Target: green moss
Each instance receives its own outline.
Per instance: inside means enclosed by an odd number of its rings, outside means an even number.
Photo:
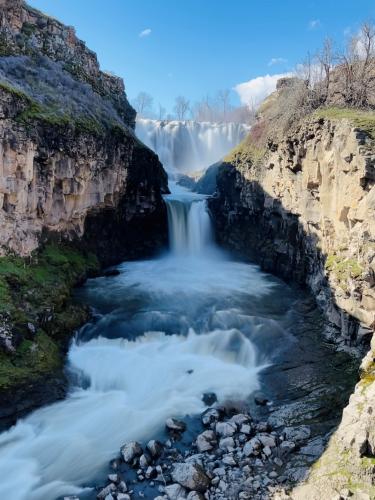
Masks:
[[[362,130],[368,134],[371,138],[375,139],[375,112],[371,111],[367,111],[350,108],[327,107],[329,108],[318,109],[315,113],[317,117],[321,118],[337,120],[346,119],[350,121],[354,126]]]
[[[42,331],[38,331],[33,341],[29,340],[23,340],[17,350],[16,354],[10,356],[6,353],[0,352],[0,390],[10,389],[15,386],[30,381],[34,381],[48,373],[52,373],[59,369],[62,365],[62,357],[61,352],[58,346],[47,334]]]
[[[246,164],[257,165],[261,164],[265,157],[266,150],[260,147],[255,146],[249,139],[246,139],[241,143],[228,154],[224,159],[225,162],[230,163],[236,166],[240,164]]]
[[[31,103],[31,101],[30,97],[19,89],[11,85],[7,82],[3,81],[0,81],[0,89],[9,93],[29,103]]]
[[[86,276],[97,272],[99,266],[96,256],[90,253],[85,254],[69,246],[50,244],[29,259],[12,256],[0,257],[0,316],[23,338],[14,355],[0,351],[0,391],[55,370],[61,367],[60,344],[64,344],[68,335],[87,319],[87,312],[85,308],[70,303],[72,287]],[[27,326],[29,322],[37,327],[38,332],[34,339]],[[45,320],[51,316],[51,320]]]
[[[340,287],[345,291],[347,290],[347,282],[350,277],[354,279],[359,277],[363,274],[363,269],[359,262],[353,259],[344,258],[336,254],[331,254],[327,255],[325,263],[325,269],[330,272],[333,273],[339,282]]]

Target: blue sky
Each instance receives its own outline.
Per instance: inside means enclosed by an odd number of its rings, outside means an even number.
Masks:
[[[171,111],[176,95],[184,95],[193,103],[207,94],[214,95],[219,89],[228,88],[233,89],[236,85],[260,77],[288,72],[303,59],[308,51],[314,52],[320,45],[325,36],[329,36],[341,43],[347,38],[349,33],[356,33],[362,20],[375,19],[375,0],[307,0],[303,3],[299,0],[105,0],[29,0],[31,5],[75,27],[79,37],[86,41],[88,47],[97,52],[102,68],[111,71],[124,78],[128,96],[131,100],[140,91],[146,91],[154,97],[155,104],[160,103]],[[239,89],[241,97],[246,100],[251,92],[258,93],[274,83],[274,79],[259,79]],[[235,90],[232,94],[233,103],[239,103],[239,96]]]

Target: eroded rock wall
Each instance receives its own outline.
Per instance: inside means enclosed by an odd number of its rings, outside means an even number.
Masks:
[[[83,240],[94,250],[93,233],[106,262],[116,260],[114,247],[118,249],[117,260],[166,239],[166,217],[161,195],[167,190],[167,177],[156,155],[138,141],[134,135],[135,112],[128,103],[122,79],[101,72],[96,56],[76,36],[74,30],[18,1],[1,0],[0,8],[0,255],[10,251],[25,257],[37,248],[46,234],[60,235],[69,240]],[[137,224],[137,232],[127,231],[127,226]],[[99,221],[106,221],[101,234]],[[139,237],[132,243],[132,235]]]
[[[310,117],[292,134],[278,142],[270,141],[261,158],[243,148],[221,167],[217,181],[217,193],[210,203],[216,226],[217,236],[222,243],[258,261],[264,269],[275,273],[288,280],[308,285],[332,324],[336,341],[343,346],[354,346],[361,352],[368,352],[361,365],[361,379],[344,411],[342,421],[322,456],[312,468],[308,481],[290,493],[290,497],[295,499],[348,498],[375,499],[374,479],[375,475],[374,455],[375,359],[374,339],[368,351],[374,327],[375,311],[375,156],[374,141],[369,134],[355,127],[348,120],[329,120]]]
[[[302,125],[294,135],[276,143],[270,142],[263,160],[255,164],[240,156],[232,163],[224,164],[218,176],[218,196],[212,200],[211,205],[216,221],[218,236],[225,243],[256,258],[265,269],[301,284],[307,283],[332,322],[340,328],[343,340],[347,343],[356,343],[371,335],[375,318],[375,291],[374,287],[375,265],[375,157],[372,139],[345,120],[335,121],[312,119]]]

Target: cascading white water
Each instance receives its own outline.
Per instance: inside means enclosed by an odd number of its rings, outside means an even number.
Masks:
[[[185,255],[196,256],[200,255],[207,250],[211,242],[211,224],[209,215],[207,209],[205,197],[198,195],[194,197],[186,190],[189,196],[175,196],[174,194],[166,196],[165,199],[167,205],[169,229],[169,236],[171,252],[175,255]],[[183,188],[178,188],[180,193],[184,191]]]
[[[166,255],[153,260],[122,263],[118,277],[90,279],[81,292],[84,298],[98,313],[98,318],[84,327],[72,344],[68,356],[67,370],[73,375],[69,394],[66,399],[36,411],[0,436],[0,498],[15,500],[55,500],[60,496],[78,494],[98,476],[104,477],[107,462],[117,454],[121,445],[130,440],[147,440],[162,429],[167,417],[197,414],[204,409],[202,393],[215,392],[219,401],[229,398],[246,399],[258,386],[258,374],[268,360],[258,352],[253,339],[269,337],[269,345],[274,346],[273,338],[283,338],[281,327],[276,328],[272,310],[259,318],[259,300],[273,294],[278,295],[277,284],[254,266],[231,260],[213,244],[205,197],[172,184],[172,194],[166,197],[169,215],[171,251]]]
[[[249,130],[249,125],[236,123],[220,123],[185,121],[162,121],[147,119],[137,119],[136,126],[136,134],[146,145],[156,152],[167,171],[187,174],[204,170],[222,158],[232,149],[243,140]]]

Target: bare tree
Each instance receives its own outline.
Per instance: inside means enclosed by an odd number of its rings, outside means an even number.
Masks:
[[[152,96],[147,93],[143,91],[137,95],[137,96],[132,102],[132,103],[136,110],[138,114],[139,115],[143,117],[148,113],[151,112],[153,104],[153,100]]]
[[[340,87],[341,94],[345,102],[351,106],[360,107],[367,107],[371,104],[374,105],[375,97],[375,27],[370,23],[367,22],[362,25],[359,35],[350,39],[345,53],[341,55],[341,65],[344,75]]]
[[[175,105],[174,109],[178,120],[183,121],[190,107],[190,103],[189,102],[186,98],[182,96],[178,96],[175,101]]]
[[[223,121],[227,121],[227,114],[229,106],[230,89],[223,89],[218,92],[218,99],[221,104],[222,110]]]
[[[321,84],[322,94],[320,97],[323,103],[329,99],[329,94],[331,82],[331,75],[334,64],[333,45],[331,38],[326,38],[324,42],[323,47],[318,53],[317,58],[320,65],[321,70],[322,74],[321,76],[322,80]]]
[[[166,113],[166,109],[159,103],[158,108],[158,118],[160,121],[164,119]]]

